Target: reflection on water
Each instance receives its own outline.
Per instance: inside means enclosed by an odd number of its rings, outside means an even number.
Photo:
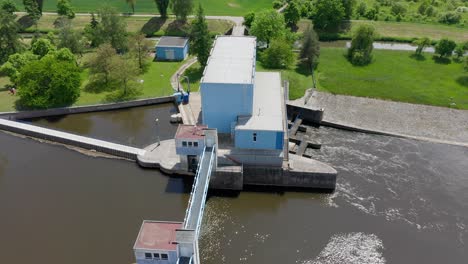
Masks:
[[[155,105],[131,108],[112,111],[78,114],[64,116],[26,120],[26,122],[31,122],[32,124],[92,137],[109,141],[137,147],[145,147],[157,141],[158,135],[161,140],[172,138],[178,126],[170,123],[170,115],[177,111],[175,105],[170,104]],[[156,125],[156,118],[160,121]]]

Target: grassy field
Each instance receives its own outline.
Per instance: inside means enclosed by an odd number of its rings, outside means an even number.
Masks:
[[[207,15],[223,15],[242,16],[249,12],[272,7],[272,0],[195,0],[194,3],[195,7],[200,3],[201,3]],[[131,7],[122,0],[109,0],[105,1],[87,0],[72,0],[72,4],[75,8],[75,12],[95,12],[103,3],[107,3],[118,8],[118,10],[124,13],[132,11]],[[135,10],[138,13],[144,13],[157,14],[158,12],[154,0],[140,0],[136,1]],[[57,10],[56,6],[57,2],[56,0],[44,0],[44,5],[43,10],[53,12]],[[23,9],[22,0],[13,0],[19,8]]]
[[[183,35],[188,29],[188,24],[185,25],[185,27],[174,27],[174,19],[168,19],[164,20],[158,17],[137,17],[127,16],[129,17],[124,17],[127,24],[127,30],[131,32],[136,32],[141,31],[150,36],[175,35]],[[229,30],[234,25],[233,22],[224,20],[207,20],[208,28],[213,35],[223,34]],[[43,32],[55,30],[54,23],[58,17],[57,15],[43,15],[38,23],[38,29]],[[77,16],[72,21],[73,28],[80,30],[84,29],[85,26],[90,23],[91,16]],[[32,27],[25,30],[32,32],[36,30]],[[188,23],[190,23],[192,21],[189,19]]]
[[[140,95],[135,99],[146,98],[164,96],[173,94],[173,90],[170,83],[170,79],[172,75],[184,62],[151,62],[148,72],[138,78],[139,80],[143,80],[143,84],[141,84]],[[88,71],[86,70],[81,73],[83,79],[81,94],[75,105],[88,105],[106,102],[110,92],[105,92],[95,93],[86,91],[85,87],[89,78]],[[8,78],[2,77],[0,80],[0,112],[9,111],[15,111],[15,101],[20,97],[10,95],[8,91],[4,89],[5,84],[9,83]]]
[[[432,58],[432,54],[424,54],[424,59],[416,59],[412,57],[413,52],[375,50],[373,63],[364,67],[354,67],[344,57],[345,49],[339,48],[322,48],[319,67],[318,81],[320,90],[327,91],[332,93],[365,97],[369,97],[413,103],[448,107],[452,99],[458,109],[468,109],[468,73],[464,73],[461,64],[452,61],[447,64],[443,63],[438,63]]]

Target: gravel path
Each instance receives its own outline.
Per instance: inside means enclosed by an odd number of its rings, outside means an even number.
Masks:
[[[307,102],[306,106],[312,108],[324,108],[324,121],[365,129],[422,138],[431,139],[438,141],[449,141],[453,143],[460,143],[464,145],[468,145],[468,110],[459,110],[448,108],[389,101],[367,98],[350,96],[338,95],[322,92],[314,92]],[[304,99],[299,99],[292,103],[304,106]]]

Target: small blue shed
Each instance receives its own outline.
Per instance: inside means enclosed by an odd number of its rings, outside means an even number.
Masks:
[[[165,37],[167,36],[161,38],[156,46],[156,59],[159,60],[181,61],[186,59],[187,55],[188,57],[189,45],[188,38],[180,37]]]

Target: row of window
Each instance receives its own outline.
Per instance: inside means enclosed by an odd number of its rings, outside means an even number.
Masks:
[[[186,146],[191,147],[198,147],[198,142],[192,142],[182,141],[182,146],[184,147],[188,147]]]
[[[162,254],[156,253],[145,253],[145,259],[163,260],[168,260],[168,254],[160,253]]]

